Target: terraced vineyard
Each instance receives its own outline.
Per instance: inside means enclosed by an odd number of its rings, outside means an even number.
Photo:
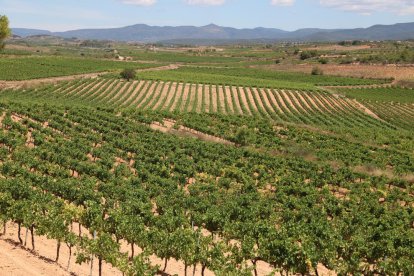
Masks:
[[[56,86],[52,85],[36,89],[26,90],[11,90],[3,92],[1,96],[16,99],[29,99],[37,101],[50,101],[81,104],[119,108],[179,112],[215,113],[239,115],[252,115],[279,121],[284,121],[307,124],[335,125],[342,124],[349,126],[370,124],[377,125],[384,123],[368,116],[352,101],[346,98],[336,97],[328,93],[312,91],[295,91],[264,88],[182,83],[143,80],[139,81],[127,82],[116,79],[97,78],[95,79],[80,80],[63,83]]]

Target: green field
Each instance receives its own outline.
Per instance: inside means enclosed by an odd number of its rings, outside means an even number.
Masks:
[[[282,88],[293,89],[317,89],[316,86],[325,85],[350,85],[373,84],[385,82],[382,80],[372,80],[351,78],[328,76],[313,76],[300,73],[296,73],[243,68],[223,68],[193,67],[183,67],[177,70],[164,72],[152,72],[150,71],[139,74],[138,78],[168,81],[178,81],[194,83],[221,84],[260,87]]]
[[[20,80],[53,77],[71,75],[118,70],[126,68],[141,69],[160,66],[160,65],[152,63],[151,64],[129,63],[107,60],[81,58],[41,56],[36,57],[20,57],[16,58],[4,57],[0,58],[0,80]]]
[[[395,87],[387,87],[385,88],[376,88],[340,89],[337,90],[338,92],[347,96],[353,98],[360,100],[364,100],[376,102],[385,102],[408,103],[414,103],[414,89]]]

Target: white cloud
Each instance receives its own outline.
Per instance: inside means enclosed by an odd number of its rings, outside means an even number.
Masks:
[[[388,12],[401,15],[414,14],[414,0],[320,0],[320,4],[324,6],[346,11],[359,13],[360,14],[367,15],[371,14],[375,12]]]
[[[184,1],[188,4],[193,5],[214,5],[216,6],[224,4],[227,1],[225,0],[188,0]]]
[[[156,0],[121,0],[122,3],[134,5],[145,6],[149,6],[153,5],[158,1]]]
[[[290,6],[294,4],[295,0],[272,0],[271,3],[271,5],[278,6]]]

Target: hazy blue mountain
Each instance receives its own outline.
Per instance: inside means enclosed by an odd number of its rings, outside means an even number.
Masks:
[[[12,34],[15,35],[22,37],[24,37],[36,35],[49,35],[53,34],[49,31],[45,30],[32,29],[22,28],[12,28]]]
[[[200,27],[190,26],[180,26],[176,27],[166,26],[163,27],[140,24],[119,28],[101,29],[88,29],[74,30],[63,32],[51,32],[44,30],[24,29],[20,28],[12,29],[13,34],[23,37],[42,34],[58,36],[66,38],[71,38],[105,40],[142,42],[154,42],[167,41],[172,43],[175,41],[180,41],[180,43],[199,44],[212,44],[208,42],[219,41],[233,42],[240,41],[329,41],[354,40],[397,40],[414,39],[414,23],[400,23],[392,25],[376,25],[368,28],[346,29],[323,29],[309,28],[296,30],[291,32],[273,28],[238,29],[229,27],[224,27],[213,24]]]

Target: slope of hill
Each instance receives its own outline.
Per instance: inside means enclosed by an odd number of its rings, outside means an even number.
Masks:
[[[300,41],[329,41],[352,40],[360,39],[367,40],[402,40],[414,38],[414,23],[402,23],[391,25],[377,25],[367,28],[335,30],[310,28],[297,30],[292,32],[271,28],[237,29],[236,28],[224,27],[213,24],[200,27],[190,26],[180,26],[176,27],[166,26],[163,27],[140,24],[119,28],[103,29],[88,29],[74,30],[63,32],[51,32],[42,30],[24,29],[18,28],[12,29],[13,34],[25,37],[26,36],[43,34],[52,35],[68,38],[76,37],[82,39],[112,40],[119,41],[155,42],[164,41],[177,41],[184,42],[188,41],[193,44],[200,41],[211,40],[233,41],[248,40],[270,40],[275,41],[279,40]]]

